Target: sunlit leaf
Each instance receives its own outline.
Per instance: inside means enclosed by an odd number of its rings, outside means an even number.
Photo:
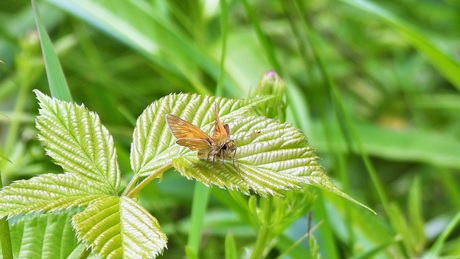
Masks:
[[[40,103],[40,114],[37,118],[37,128],[39,131],[39,138],[42,142],[47,152],[54,160],[59,165],[67,172],[79,173],[82,177],[102,183],[98,186],[106,188],[106,193],[117,193],[120,182],[120,174],[118,166],[116,152],[112,138],[108,131],[101,123],[97,114],[89,111],[82,105],[60,101],[49,97],[36,90],[35,92]]]
[[[74,173],[66,173],[64,174],[45,174],[37,176],[28,180],[23,180],[17,181],[10,185],[0,190],[0,218],[6,216],[12,216],[21,213],[27,213],[45,211],[53,211],[66,209],[72,207],[84,206],[95,200],[105,196],[105,189],[95,182]]]
[[[269,98],[262,98],[250,100],[234,99],[228,99],[211,96],[207,96],[192,94],[175,94],[164,97],[148,106],[137,120],[136,127],[133,136],[133,142],[131,148],[131,165],[134,172],[141,176],[146,176],[165,165],[171,163],[172,158],[179,156],[179,151],[184,149],[175,144],[176,139],[172,135],[166,123],[165,114],[173,114],[180,117],[209,132],[214,123],[213,109],[216,104],[219,106],[219,113],[222,114],[221,120],[226,123],[241,117],[248,112],[252,105]]]
[[[161,253],[166,247],[167,238],[160,228],[158,221],[152,216],[142,207],[129,198],[125,197],[109,196],[90,204],[85,210],[77,214],[73,218],[73,224],[77,232],[78,238],[84,241],[99,255],[104,258],[151,258],[156,256]]]
[[[306,138],[301,132],[289,123],[281,123],[275,120],[259,116],[251,116],[251,107],[260,102],[271,100],[266,98],[250,99],[229,99],[217,97],[187,94],[173,94],[165,97],[155,102],[146,109],[138,119],[134,133],[131,155],[131,161],[134,172],[141,176],[145,176],[168,164],[172,164],[180,173],[188,178],[193,178],[207,185],[216,185],[222,188],[237,189],[247,194],[252,190],[262,195],[283,195],[286,190],[299,189],[305,184],[313,185],[334,193],[357,203],[357,202],[334,186],[330,179],[324,172],[312,147],[308,145]],[[175,144],[176,140],[168,128],[165,118],[165,114],[173,114],[191,123],[210,135],[213,130],[215,121],[213,110],[216,105],[218,107],[220,119],[224,124],[228,123],[237,148],[235,159],[228,159],[224,160],[198,159],[197,152]]]
[[[77,240],[74,232],[71,226],[71,217],[74,212],[70,211],[65,213],[56,213],[37,215],[32,215],[24,217],[14,222],[11,227],[11,239],[13,246],[14,258],[67,258],[77,246]]]
[[[274,120],[263,117],[247,116],[230,123],[230,127],[235,133],[233,137],[237,146],[236,157],[235,161],[231,160],[218,160],[214,164],[210,161],[202,161],[197,158],[196,153],[187,149],[173,160],[173,166],[188,178],[195,178],[205,184],[214,184],[220,187],[225,187],[239,190],[248,194],[250,188],[261,194],[279,194],[286,190],[300,188],[310,174],[323,175],[325,176],[311,147],[307,147],[304,135],[291,125],[286,123],[282,124]]]

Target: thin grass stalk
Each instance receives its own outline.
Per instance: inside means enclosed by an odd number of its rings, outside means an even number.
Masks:
[[[228,23],[228,8],[226,0],[220,0],[220,9],[221,13],[220,20],[220,24],[222,36],[221,54],[220,61],[220,68],[218,81],[216,91],[216,96],[222,96],[223,92],[223,83],[225,75],[225,61],[226,53],[227,39],[228,29],[227,31]]]
[[[337,106],[336,110],[339,116],[346,122],[341,124],[347,131],[353,140],[360,155],[370,176],[378,195],[381,200],[386,212],[389,212],[389,205],[387,196],[374,167],[363,147],[362,143],[350,117],[349,113],[346,110],[343,101],[340,97],[340,95],[334,82],[330,76],[326,66],[317,47],[309,25],[305,18],[302,18],[301,20],[310,42],[314,57],[320,69],[321,74],[326,82],[328,87]],[[301,11],[300,5],[302,5],[301,1],[296,0],[295,3],[298,10]]]
[[[247,0],[241,0],[254,28],[258,38],[269,61],[271,66],[273,67],[276,72],[282,76],[283,75],[281,67],[278,61],[277,60],[273,46],[264,32],[261,27],[260,22],[257,17],[255,13],[253,8],[252,8]]]

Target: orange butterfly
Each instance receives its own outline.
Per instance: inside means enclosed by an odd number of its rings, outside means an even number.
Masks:
[[[217,106],[216,105],[214,110],[215,116],[215,129],[212,137],[211,137],[196,126],[172,114],[167,114],[166,117],[167,122],[172,133],[177,139],[176,143],[179,145],[184,146],[193,151],[198,151],[197,156],[201,159],[208,159],[212,156],[212,163],[217,158],[223,159],[230,158],[234,159],[236,152],[236,147],[234,141],[230,137],[230,129],[228,124],[223,125],[220,120],[218,114]]]

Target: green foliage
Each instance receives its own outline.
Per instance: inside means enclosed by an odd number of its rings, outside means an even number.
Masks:
[[[146,258],[152,258],[157,256],[166,246],[166,236],[160,229],[158,221],[142,207],[131,199],[126,197],[107,196],[92,203],[82,212],[75,215],[72,219],[72,223],[78,235],[79,239],[84,241],[100,256],[106,258],[133,258],[137,257]]]
[[[0,220],[2,247],[8,225],[14,233],[18,221],[56,219],[55,215],[66,215],[66,229],[71,230],[70,219],[95,202],[129,197],[156,217],[168,239],[167,257],[216,258],[228,250],[238,257],[250,257],[256,249],[271,258],[288,256],[296,258],[319,255],[324,258],[456,257],[460,256],[458,231],[460,196],[458,185],[460,111],[458,44],[460,4],[456,1],[301,1],[114,1],[46,0],[38,2],[34,10],[28,1],[7,1],[1,5],[0,42],[0,167],[7,204],[0,213],[6,215],[4,209],[26,214]],[[149,170],[132,178],[134,166],[130,162],[130,151],[135,120],[149,104],[171,93],[194,93],[241,98],[258,91],[253,97],[276,93],[273,88],[255,89],[261,76],[273,68],[285,81],[284,90],[269,101],[259,103],[240,117],[260,115],[291,123],[305,134],[331,180],[344,192],[368,205],[379,213],[375,216],[336,195],[321,191],[276,191],[280,196],[259,196],[245,186],[252,195],[248,197],[239,192],[197,185],[193,196],[193,183],[172,170],[164,157],[164,166],[148,164]],[[77,148],[74,155],[55,139],[46,140],[53,160],[68,168],[60,175],[47,174],[61,170],[46,156],[41,143],[36,138],[37,101],[31,89],[37,89],[61,100],[68,100],[55,89],[68,89],[74,100],[95,112],[113,136],[113,149],[78,150],[78,144],[88,141],[75,135],[68,147]],[[196,154],[176,145],[170,134],[167,140],[177,152],[172,154],[179,165],[196,161]],[[74,258],[82,256],[98,257],[87,249],[85,241],[76,246],[74,232],[65,255]],[[90,166],[92,162],[116,153],[117,168],[106,158],[102,164],[122,173],[114,178],[109,173]],[[213,114],[202,113],[208,121],[195,120],[212,133]],[[231,160],[217,160],[215,166],[234,168]],[[229,232],[234,237],[235,249],[224,243]],[[44,236],[48,228],[38,228],[31,236]],[[88,179],[95,187],[83,185],[86,173],[97,178]],[[55,199],[42,195],[42,189],[52,185],[49,191]],[[25,199],[19,198],[15,187],[24,187]],[[258,135],[250,135],[237,141],[257,141]],[[242,180],[229,175],[222,185]],[[77,172],[69,171],[68,158],[75,163]],[[235,134],[238,122],[226,117],[224,122],[230,121]],[[66,121],[49,121],[55,129]],[[307,210],[312,215],[311,230],[307,222]],[[91,134],[105,131],[96,127]],[[82,131],[67,124],[73,132]],[[68,206],[81,208],[68,212]],[[49,135],[63,134],[61,129]],[[181,170],[191,177],[194,172]],[[37,243],[34,247],[51,248]],[[54,211],[43,214],[44,208]],[[162,176],[160,185],[155,179]]]
[[[117,194],[120,183],[120,175],[115,147],[111,136],[108,131],[101,123],[99,117],[82,106],[52,99],[37,91],[36,92],[40,105],[40,115],[36,120],[39,133],[39,138],[43,143],[48,155],[66,172],[70,172],[82,175],[95,185],[91,187],[98,193],[113,194]]]
[[[37,212],[61,211],[74,207],[87,206],[84,210],[72,217],[72,225],[75,229],[79,241],[83,241],[99,255],[106,258],[131,257],[138,255],[145,257],[154,257],[163,251],[166,246],[166,236],[161,230],[157,220],[153,217],[143,208],[129,198],[117,196],[120,183],[120,173],[115,149],[112,138],[95,113],[90,112],[84,107],[50,98],[37,91],[36,92],[40,105],[40,115],[37,119],[37,127],[40,139],[43,143],[47,152],[65,172],[64,174],[44,174],[31,179],[18,181],[0,190],[0,218],[7,216]],[[43,253],[53,253],[53,247],[43,246]]]
[[[282,194],[285,190],[300,188],[302,184],[309,184],[314,185],[350,199],[347,195],[339,191],[328,178],[322,169],[312,148],[308,146],[304,135],[288,123],[280,123],[274,120],[262,117],[250,116],[249,109],[261,102],[268,102],[270,98],[248,100],[184,94],[168,95],[152,104],[140,115],[133,136],[131,163],[135,174],[142,176],[148,176],[160,168],[170,163],[183,175],[188,178],[194,178],[206,185],[212,184],[231,189],[238,189],[244,193],[248,194],[250,189],[262,195]],[[210,161],[197,159],[196,151],[175,144],[175,139],[166,125],[165,114],[173,114],[193,124],[205,132],[210,132],[214,125],[214,116],[212,111],[215,104],[218,108],[221,120],[229,124],[237,149],[235,159],[221,160],[210,163]]]
[[[234,238],[230,233],[226,236],[225,243],[225,259],[236,259],[238,258],[237,255],[236,247]]]
[[[11,226],[11,239],[13,246],[14,258],[68,258],[71,253],[77,248],[77,240],[74,232],[70,224],[71,217],[76,211],[69,211],[65,213],[36,214],[29,215],[15,220]]]
[[[304,199],[297,199],[295,194],[286,193],[287,190],[299,189],[305,184],[317,186],[354,201],[335,187],[324,173],[311,147],[307,145],[304,135],[288,123],[281,123],[264,117],[248,115],[251,107],[272,98],[242,99],[229,99],[217,97],[185,94],[168,95],[149,106],[137,121],[133,136],[131,163],[136,179],[143,175],[150,181],[152,176],[158,177],[165,167],[172,165],[187,178],[193,178],[205,184],[213,184],[223,188],[236,189],[248,195],[250,189],[262,195],[286,195],[285,199],[261,199],[260,210],[256,208],[255,200],[250,201],[248,209],[261,229],[272,228],[270,238],[280,234],[288,225],[305,212],[311,202],[304,193]],[[64,174],[44,174],[31,179],[18,181],[0,190],[0,217],[10,217],[23,213],[59,211],[75,207],[87,207],[72,218],[72,224],[80,241],[84,241],[94,252],[103,257],[132,257],[138,254],[142,257],[156,257],[166,246],[166,238],[157,221],[142,207],[126,196],[117,197],[120,181],[120,172],[112,138],[95,113],[89,111],[83,106],[56,100],[36,91],[40,106],[37,128],[47,153],[64,170]],[[191,122],[208,133],[215,122],[210,112],[216,104],[222,120],[229,123],[238,148],[235,159],[215,161],[197,159],[195,152],[177,145],[166,123],[165,114],[173,113]],[[130,197],[134,194],[125,191]]]
[[[71,101],[72,99],[70,92],[68,88],[65,76],[59,63],[59,60],[52,45],[51,41],[44,25],[42,21],[34,0],[31,1],[38,30],[38,35],[40,38],[40,42],[45,62],[45,65],[48,77],[49,82],[49,86],[52,94],[55,98],[66,101]]]
[[[45,211],[63,210],[68,208],[80,206],[85,206],[92,202],[105,196],[106,194],[100,191],[98,187],[98,182],[94,181],[88,181],[88,178],[74,173],[66,173],[61,175],[51,174],[44,174],[33,178],[29,180],[23,180],[17,181],[10,185],[3,188],[0,193],[0,202],[1,206],[0,213],[0,217],[8,216],[10,217],[22,213],[26,213]],[[95,186],[90,185],[95,183]]]

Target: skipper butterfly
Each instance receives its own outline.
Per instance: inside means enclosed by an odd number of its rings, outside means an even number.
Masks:
[[[201,159],[207,159],[212,158],[213,164],[216,158],[223,159],[230,158],[234,160],[236,152],[236,147],[234,141],[230,137],[230,129],[228,124],[223,125],[220,120],[218,114],[217,106],[216,105],[214,110],[215,118],[215,128],[212,137],[204,132],[196,126],[172,114],[166,114],[166,120],[171,132],[177,139],[176,144],[186,147],[193,151],[198,151],[197,156]]]

